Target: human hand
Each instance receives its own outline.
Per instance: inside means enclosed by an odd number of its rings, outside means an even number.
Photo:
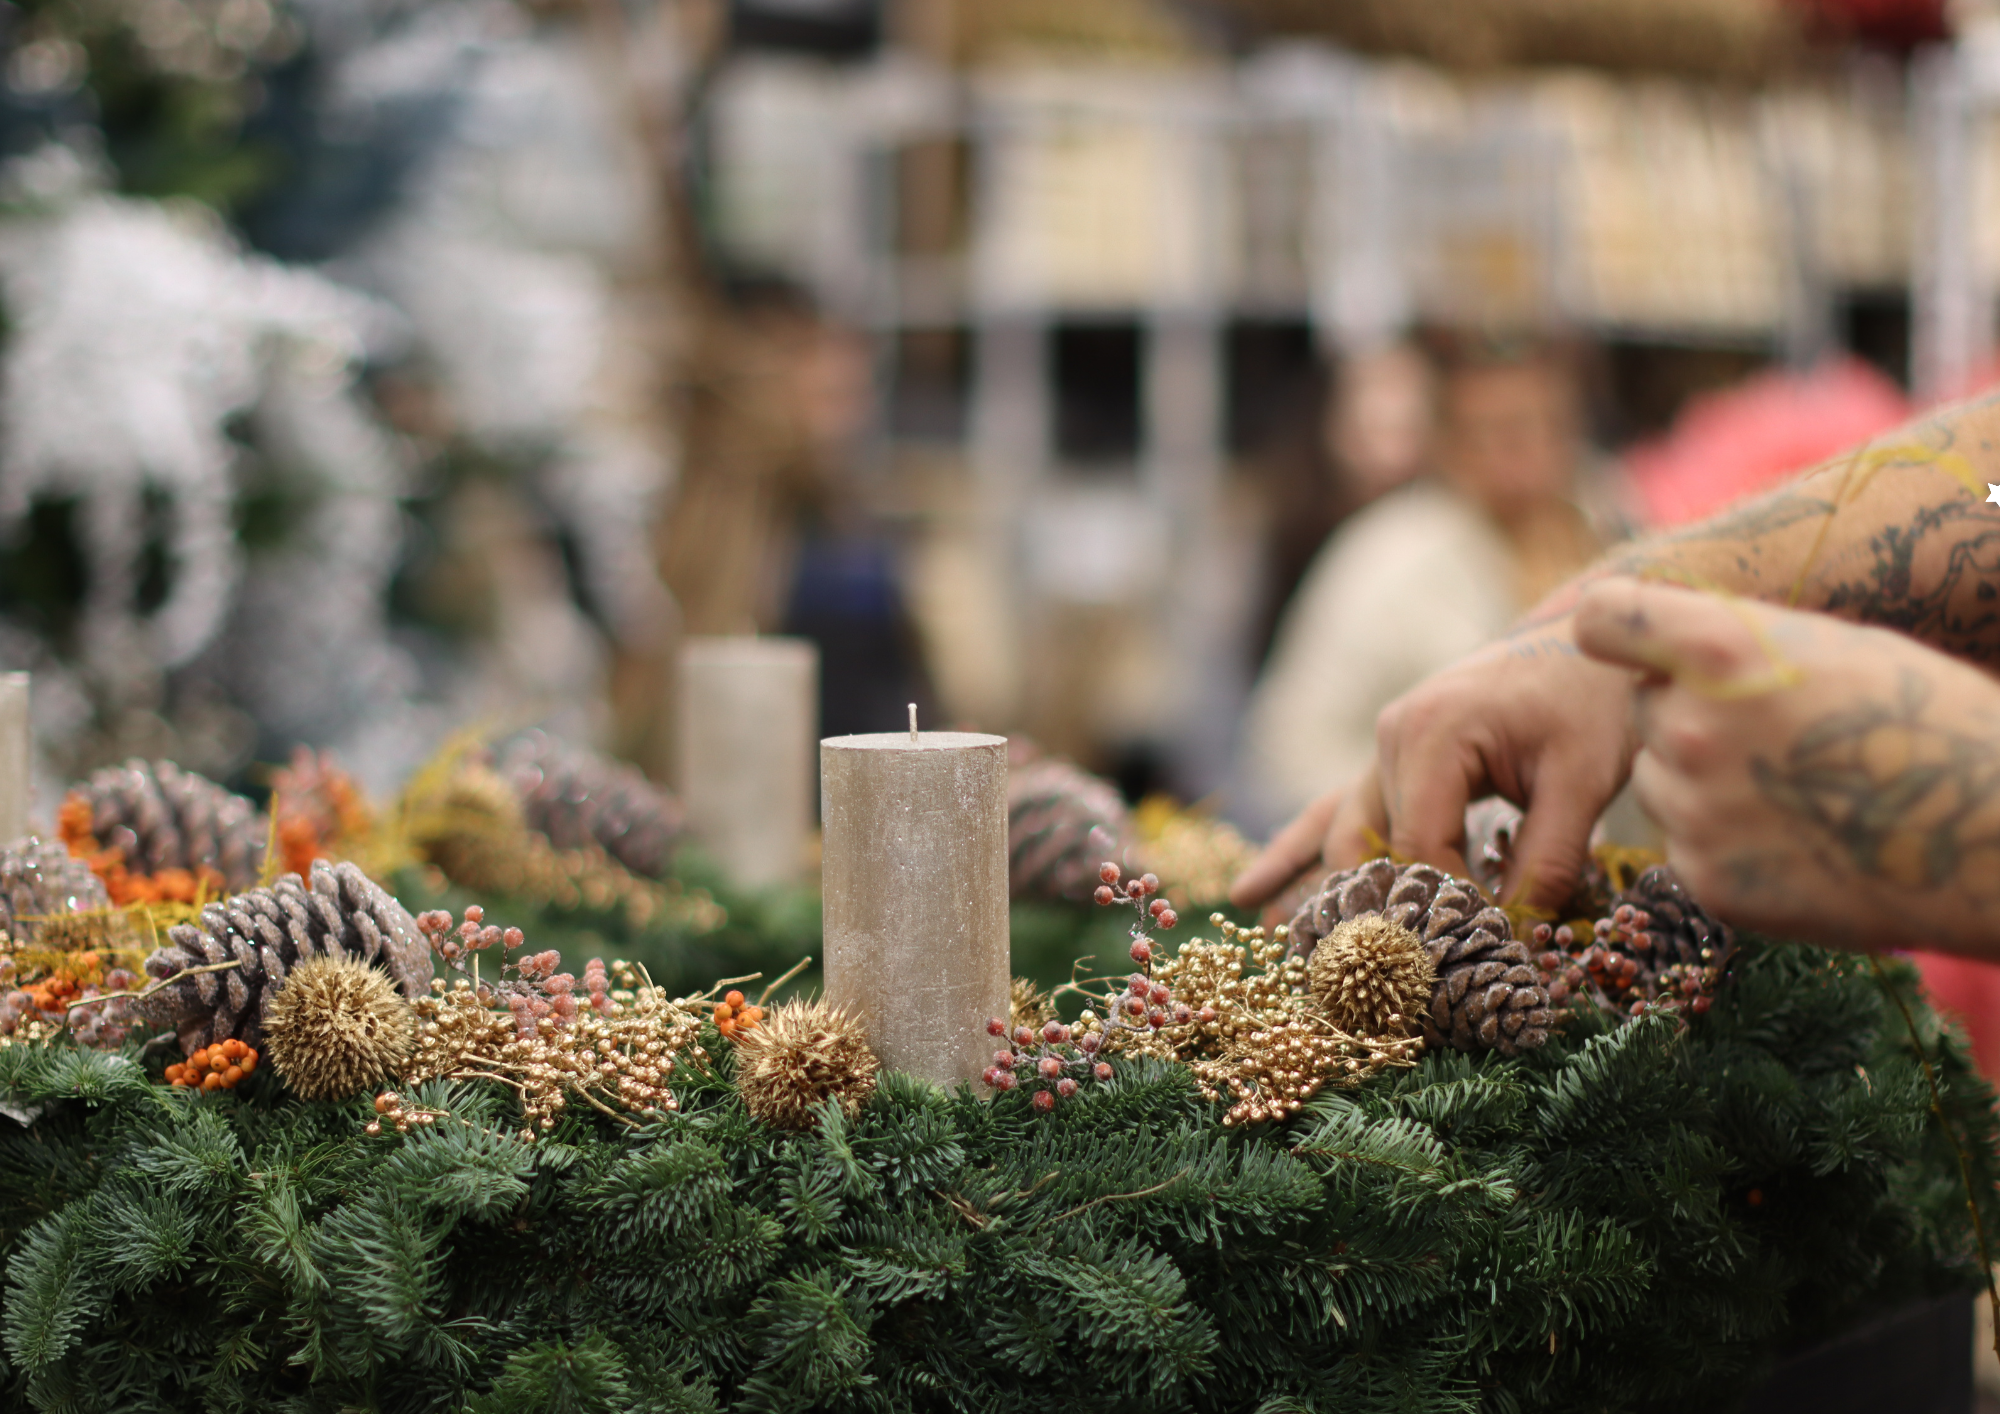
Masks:
[[[1631,731],[1632,677],[1579,655],[1565,618],[1515,634],[1431,677],[1384,710],[1377,722],[1378,763],[1355,782],[1318,799],[1281,831],[1231,888],[1231,901],[1241,908],[1262,904],[1318,859],[1330,868],[1347,867],[1383,853],[1426,861],[1463,878],[1470,874],[1463,852],[1466,805],[1491,793],[1504,796],[1526,811],[1504,884],[1506,897],[1546,908],[1566,903],[1583,877],[1591,827],[1625,780],[1635,745]]]
[[[1641,746],[1632,771],[1637,798],[1666,834],[1669,859],[1701,903],[1736,924],[1773,934],[1859,948],[1914,945],[1992,956],[2000,950],[2000,683],[1899,634],[1810,614],[1619,578],[1586,590],[1576,612],[1576,642],[1592,657],[1637,672],[1637,724]]]

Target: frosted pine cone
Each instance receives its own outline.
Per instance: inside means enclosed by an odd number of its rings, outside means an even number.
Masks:
[[[33,942],[40,929],[38,920],[53,915],[108,909],[111,903],[104,885],[86,861],[73,857],[62,844],[27,835],[0,853],[0,929],[17,943]]]
[[[1508,919],[1470,884],[1423,863],[1399,867],[1388,859],[1377,859],[1355,869],[1330,875],[1291,923],[1290,951],[1307,957],[1340,923],[1376,913],[1416,934],[1427,946],[1437,977],[1422,1027],[1427,1045],[1448,1044],[1459,1050],[1495,1049],[1508,1056],[1543,1045],[1554,1018],[1547,993],[1524,945],[1514,940]]]
[[[1125,803],[1114,785],[1058,758],[1043,757],[1009,765],[1009,849],[1011,894],[1015,897],[1061,898],[1079,902],[1088,899],[1099,883],[1098,870],[1105,859],[1116,857],[1128,826]]]
[[[502,752],[496,769],[519,793],[527,825],[545,835],[557,849],[576,849],[595,844],[635,874],[656,879],[665,877],[675,845],[684,828],[684,812],[673,796],[648,780],[636,767],[567,745],[537,729],[515,739]]]
[[[90,805],[91,833],[102,848],[117,851],[121,864],[134,875],[156,875],[166,870],[216,871],[229,891],[249,888],[259,876],[268,838],[268,823],[252,802],[195,773],[183,770],[171,761],[147,762],[135,758],[123,766],[100,769],[72,793]]]
[[[169,944],[148,957],[144,968],[153,979],[168,979],[189,968],[235,961],[237,968],[193,976],[160,988],[147,1001],[148,1010],[163,1024],[175,1025],[184,1053],[236,1036],[252,1046],[262,1046],[265,1018],[289,971],[311,957],[349,957],[379,968],[412,1000],[424,992],[431,978],[431,952],[408,911],[351,863],[314,863],[309,886],[295,874],[282,875],[271,887],[254,889],[204,907],[198,923],[177,925],[169,930]]]

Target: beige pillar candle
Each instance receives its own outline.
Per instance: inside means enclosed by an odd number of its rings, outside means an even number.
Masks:
[[[913,731],[825,739],[821,744],[823,840],[824,958],[827,1000],[858,1017],[883,1064],[947,1086],[979,1079],[996,1045],[984,1029],[990,1018],[1009,1015],[1009,903],[1007,853],[1007,774],[1005,737],[961,733]]]
[[[0,673],[0,847],[29,832],[32,767],[30,708],[30,674],[23,672]]]
[[[681,655],[678,759],[682,796],[690,827],[736,885],[754,889],[792,881],[803,871],[813,821],[813,753],[818,734],[818,655],[810,641],[786,638],[733,637],[688,639]]]

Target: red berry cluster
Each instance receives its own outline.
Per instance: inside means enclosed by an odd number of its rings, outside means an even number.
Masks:
[[[1653,1010],[1679,1011],[1683,1009],[1697,1016],[1708,1011],[1721,968],[1672,959],[1665,942],[1650,931],[1653,920],[1645,910],[1628,903],[1619,905],[1610,917],[1596,920],[1590,940],[1579,940],[1573,927],[1538,923],[1533,934],[1535,945],[1543,950],[1537,959],[1552,1003],[1561,1006],[1573,996],[1588,997],[1604,1007],[1637,1017]]]
[[[1006,1023],[995,1017],[987,1023],[988,1034],[1013,1043],[996,1051],[983,1077],[986,1086],[1005,1093],[1025,1084],[1031,1089],[1033,1108],[1044,1114],[1053,1109],[1058,1097],[1066,1099],[1075,1094],[1081,1079],[1110,1080],[1113,1068],[1097,1058],[1103,1038],[1091,1032],[1075,1037],[1071,1027],[1055,1019],[1047,1022],[1038,1030],[1025,1025],[1015,1028],[1010,1038]]]
[[[1109,1002],[1100,1030],[1078,1030],[1052,1019],[1038,1030],[1025,1025],[1014,1028],[1010,1038],[1007,1024],[996,1018],[988,1021],[988,1034],[1013,1043],[997,1051],[983,1078],[987,1086],[1005,1093],[1026,1083],[1031,1089],[1033,1107],[1042,1114],[1051,1111],[1058,1099],[1073,1096],[1082,1080],[1106,1081],[1112,1077],[1112,1066],[1100,1057],[1107,1035],[1114,1030],[1154,1031],[1169,1024],[1185,1024],[1193,1018],[1189,1008],[1174,1001],[1170,989],[1152,977],[1153,945],[1149,936],[1154,928],[1171,929],[1179,922],[1174,910],[1158,895],[1159,881],[1152,873],[1126,880],[1116,862],[1102,863],[1096,901],[1107,906],[1123,899],[1136,910],[1128,956],[1140,968],[1127,977],[1125,989]],[[1085,1012],[1084,1021],[1093,1021],[1093,1013]]]
[[[1107,860],[1100,866],[1099,875],[1101,882],[1094,895],[1095,901],[1099,906],[1109,906],[1121,900],[1129,902],[1142,911],[1140,925],[1133,931],[1136,938],[1148,930],[1147,918],[1156,921],[1161,928],[1171,930],[1178,922],[1177,915],[1164,898],[1155,897],[1160,887],[1158,878],[1150,873],[1131,879],[1121,879],[1122,871],[1116,863]]]

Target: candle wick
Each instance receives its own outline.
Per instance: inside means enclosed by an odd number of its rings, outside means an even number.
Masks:
[[[908,705],[911,741],[915,744],[918,740],[918,711],[917,704],[913,702]]]

